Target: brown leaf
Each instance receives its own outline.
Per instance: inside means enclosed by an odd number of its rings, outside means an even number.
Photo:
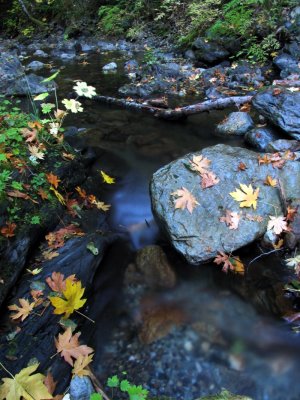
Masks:
[[[59,248],[64,246],[65,240],[65,239],[69,238],[73,236],[83,236],[84,234],[82,230],[77,226],[73,224],[71,224],[54,232],[52,232],[45,236],[46,239],[50,248],[55,249]]]
[[[25,193],[18,190],[14,190],[6,192],[9,197],[20,198],[27,200],[29,200],[33,202],[34,203],[38,204],[38,202],[30,197],[29,195]]]
[[[236,212],[234,212],[230,210],[226,210],[226,215],[220,218],[220,222],[225,222],[229,229],[237,229],[239,224],[240,219],[240,215]]]
[[[258,215],[246,214],[245,218],[250,221],[259,222],[259,223],[263,222],[264,218],[262,216]]]
[[[46,278],[46,282],[48,285],[52,290],[53,291],[61,293],[66,290],[66,279],[71,279],[69,280],[75,281],[75,274],[71,275],[65,279],[64,280],[64,275],[59,272],[53,272],[51,276],[51,277]]]
[[[62,334],[58,334],[58,339],[55,339],[55,343],[57,350],[65,360],[68,364],[69,363],[72,367],[74,362],[72,358],[77,359],[81,356],[86,356],[94,352],[93,349],[85,345],[80,345],[78,339],[81,333],[77,333],[72,336],[72,331],[70,327]]]
[[[11,237],[15,236],[15,234],[14,232],[17,226],[15,223],[6,222],[6,227],[2,227],[0,231],[2,235],[8,238]]]
[[[194,208],[199,204],[196,200],[192,193],[188,191],[185,187],[181,187],[183,188],[171,193],[172,196],[177,196],[178,198],[174,200],[175,209],[183,209],[187,208],[188,211],[192,214]]]
[[[85,190],[80,188],[78,185],[75,189],[77,191],[79,195],[82,199],[86,199],[87,198],[87,194]]]
[[[38,194],[41,198],[43,200],[44,200],[48,199],[48,195],[41,187],[40,189],[39,187]]]
[[[22,134],[23,137],[26,138],[26,142],[29,143],[31,143],[37,141],[37,130],[35,129],[31,130],[27,128],[24,128],[20,130]]]
[[[294,220],[295,216],[297,213],[297,208],[292,208],[291,206],[287,206],[287,213],[286,220],[290,222],[292,222]]]
[[[209,171],[205,173],[202,173],[201,176],[201,187],[204,189],[211,187],[217,184],[220,180],[213,172]]]
[[[53,376],[49,371],[44,379],[44,384],[47,388],[49,393],[50,393],[52,396],[54,392],[57,385],[57,384],[56,380],[55,382]]]
[[[56,189],[58,188],[59,181],[60,182],[62,181],[55,175],[51,173],[47,173],[49,174],[46,174],[47,179],[50,184]]]
[[[245,171],[247,168],[246,164],[245,164],[242,162],[240,162],[238,166],[238,170],[241,171]]]
[[[230,260],[230,256],[221,251],[219,251],[219,253],[213,262],[219,265],[222,264],[223,264],[223,268],[222,269],[223,272],[228,272],[228,270],[230,270],[234,271],[236,269]]]

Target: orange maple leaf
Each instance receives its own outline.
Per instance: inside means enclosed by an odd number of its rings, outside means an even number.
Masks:
[[[78,185],[75,189],[78,193],[81,198],[85,199],[87,198],[87,194],[85,190],[80,188]]]
[[[35,306],[35,302],[29,303],[28,300],[24,299],[25,298],[20,298],[19,301],[21,307],[16,305],[17,304],[10,305],[9,304],[8,309],[12,311],[16,311],[17,312],[10,317],[13,319],[17,319],[21,317],[21,321],[25,321],[23,320],[26,319]]]
[[[58,188],[58,183],[62,181],[58,178],[59,177],[51,173],[47,173],[49,174],[46,174],[47,179],[50,184],[56,189]]]
[[[51,277],[46,278],[46,282],[48,285],[53,291],[61,293],[65,290],[66,290],[66,279],[70,279],[74,283],[76,279],[74,274],[71,275],[64,279],[64,275],[59,272],[53,272],[51,276]]]
[[[297,213],[297,208],[293,208],[290,206],[288,206],[287,209],[287,213],[286,220],[292,222],[294,220],[295,216]]]
[[[247,168],[246,164],[242,162],[240,162],[238,166],[238,170],[241,171],[245,171]]]
[[[0,231],[2,235],[8,238],[11,237],[15,236],[15,234],[14,232],[17,226],[15,223],[6,222],[6,227],[2,227]]]
[[[43,200],[44,200],[48,199],[48,195],[41,187],[40,189],[39,187],[38,194],[41,198]]]
[[[277,180],[273,178],[269,175],[267,175],[266,180],[265,178],[264,184],[272,187],[276,187],[277,185]]]
[[[62,334],[58,334],[58,339],[55,339],[55,343],[57,350],[65,360],[68,364],[69,363],[72,367],[74,362],[72,358],[77,359],[81,356],[86,356],[94,352],[93,349],[85,345],[80,345],[78,339],[81,333],[77,333],[72,336],[72,331],[70,327]]]

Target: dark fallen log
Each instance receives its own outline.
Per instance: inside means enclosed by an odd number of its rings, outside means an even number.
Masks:
[[[18,284],[14,296],[9,299],[8,304],[18,304],[18,298],[32,299],[30,292],[34,283],[39,286],[44,285],[44,296],[48,296],[51,290],[44,280],[55,271],[63,273],[65,277],[75,274],[85,288],[84,298],[90,299],[90,292],[93,285],[93,278],[101,264],[102,281],[98,285],[99,294],[97,308],[97,317],[101,314],[114,295],[111,285],[109,296],[105,288],[108,282],[117,282],[119,277],[122,273],[123,266],[121,261],[112,268],[112,264],[103,267],[102,262],[106,253],[111,251],[117,253],[115,244],[127,242],[125,235],[109,232],[105,222],[99,230],[82,237],[69,240],[59,251],[59,256],[43,263],[41,272],[35,276],[24,274]],[[58,391],[62,392],[69,385],[71,368],[56,352],[54,337],[63,330],[59,324],[60,316],[53,314],[53,308],[50,304],[45,310],[42,304],[22,322],[17,324],[22,329],[13,337],[6,336],[16,330],[16,323],[10,322],[8,309],[1,308],[0,326],[4,328],[0,337],[0,360],[11,373],[15,374],[25,367],[32,358],[37,359],[40,364],[39,370],[45,374],[50,370],[58,384]],[[98,254],[92,254],[87,247],[91,241],[98,250]],[[73,312],[71,319],[77,322],[86,320],[82,317]],[[96,326],[92,322],[86,321],[90,334]],[[88,303],[79,311],[89,316]],[[0,368],[0,379],[8,375]]]
[[[251,102],[253,96],[235,96],[213,100],[209,100],[199,103],[174,109],[164,109],[150,105],[150,101],[140,102],[132,100],[120,99],[112,97],[104,96],[95,96],[94,100],[130,109],[138,110],[147,112],[153,115],[158,118],[169,120],[177,120],[185,118],[191,115],[209,111],[212,110],[220,110],[232,106],[239,106]]]

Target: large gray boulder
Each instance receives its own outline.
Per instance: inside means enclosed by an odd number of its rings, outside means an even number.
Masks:
[[[258,153],[245,149],[220,144],[203,150],[199,152],[189,154],[163,167],[154,174],[151,183],[151,195],[153,212],[158,222],[174,247],[192,264],[197,265],[216,256],[219,251],[232,252],[254,241],[266,232],[269,216],[279,215],[283,214],[279,191],[278,189],[264,184],[267,175],[280,180],[287,199],[292,201],[300,197],[300,161],[286,161],[281,169],[275,168],[270,164],[258,164]],[[197,156],[201,155],[211,161],[209,170],[215,173],[219,180],[218,184],[205,189],[201,188],[199,175],[189,169],[190,161],[194,155]],[[239,208],[240,203],[232,198],[229,193],[235,191],[241,184],[251,185],[254,189],[259,187],[259,194],[256,211],[252,208]],[[183,187],[187,189],[195,196],[198,204],[191,213],[186,209],[175,209],[174,202],[176,196],[171,194]],[[237,229],[229,229],[225,222],[220,222],[220,218],[224,216],[227,209],[240,214],[240,221]],[[238,167],[241,162],[246,165],[246,169],[242,170]]]
[[[32,94],[37,94],[45,92],[55,85],[51,82],[45,84],[41,81],[45,78],[32,74],[25,76],[24,69],[22,65],[17,56],[11,54],[5,53],[0,54],[0,94],[9,95],[25,95],[29,92]]]
[[[254,98],[252,102],[257,111],[264,116],[275,125],[279,127],[284,131],[295,139],[300,140],[300,91],[293,92],[287,89],[286,90],[282,89],[281,93],[276,95],[273,93],[273,89],[268,89],[257,94]]]
[[[209,42],[204,39],[204,38],[199,37],[193,42],[193,47],[196,59],[210,64],[216,63],[223,60],[227,58],[230,54],[223,46],[215,42]]]

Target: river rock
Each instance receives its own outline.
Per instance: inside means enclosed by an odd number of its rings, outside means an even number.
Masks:
[[[92,384],[90,379],[88,376],[84,376],[80,377],[75,375],[70,384],[70,399],[73,400],[90,400],[90,398],[91,394],[95,392],[95,391]]]
[[[253,147],[260,151],[265,151],[267,147],[270,142],[275,141],[276,137],[270,128],[267,128],[264,127],[260,128],[255,128],[245,134],[245,141]]]
[[[222,46],[215,42],[209,42],[207,41],[203,38],[199,37],[194,41],[193,46],[194,52],[197,60],[209,63],[210,64],[216,63],[220,61],[225,59],[229,56],[229,52]]]
[[[41,57],[44,58],[48,57],[48,54],[42,50],[39,49],[35,51],[33,55],[37,57]]]
[[[280,180],[287,199],[293,201],[300,197],[300,163],[296,161],[286,161],[282,169],[273,168],[271,164],[258,165],[258,153],[245,149],[220,144],[205,149],[199,152],[189,154],[163,167],[153,175],[150,188],[153,212],[157,221],[176,250],[184,256],[190,264],[197,265],[216,256],[219,251],[231,252],[252,242],[263,235],[267,231],[268,215],[274,215],[274,207],[277,211],[277,215],[283,214],[279,191],[275,188],[263,184],[267,175]],[[210,171],[214,172],[219,179],[219,183],[206,189],[201,188],[199,175],[192,171],[188,167],[193,156],[201,156],[211,160]],[[239,203],[228,194],[238,189],[240,183],[248,185],[252,184],[253,188],[260,188],[256,211],[252,208],[240,208]],[[176,197],[173,193],[183,187],[192,192],[199,204],[194,209],[192,213],[185,209],[175,209],[174,202]],[[220,218],[225,215],[227,209],[239,213],[241,217],[239,225],[236,230],[228,228],[224,222],[220,222]],[[242,171],[238,167],[241,161],[248,167]],[[254,219],[259,216],[263,219],[261,223]]]
[[[32,62],[28,64],[26,68],[29,69],[35,70],[42,69],[45,65],[45,64],[39,61],[32,61]]]
[[[300,149],[300,142],[296,140],[280,139],[270,142],[267,146],[266,149],[267,152],[284,152],[288,150],[293,151],[299,151]]]
[[[254,125],[253,121],[249,114],[245,112],[233,112],[223,121],[217,125],[216,130],[219,135],[227,137],[230,136],[242,136],[246,134],[246,132],[250,130]]]
[[[105,72],[110,71],[115,71],[117,68],[117,64],[115,62],[111,62],[109,63],[104,66],[103,66],[102,70]]]
[[[269,120],[275,125],[279,127],[285,132],[294,138],[300,141],[300,92],[294,92],[284,89],[277,95],[273,95],[273,89],[268,89],[259,93],[253,98],[252,103],[256,110]]]
[[[280,75],[283,79],[287,77],[291,74],[300,74],[299,60],[286,53],[282,53],[273,60],[273,62],[281,71]]]

